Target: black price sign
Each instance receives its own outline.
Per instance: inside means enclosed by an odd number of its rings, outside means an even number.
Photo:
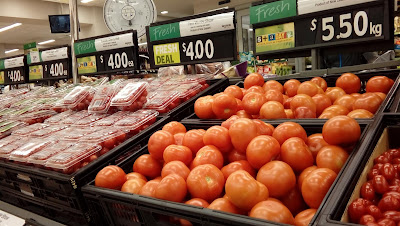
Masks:
[[[97,72],[101,73],[110,71],[123,69],[126,70],[134,70],[135,68],[135,59],[134,54],[131,48],[121,48],[123,49],[118,49],[101,53],[96,55],[97,68]]]
[[[58,47],[46,49],[40,51],[41,59],[40,57],[40,62],[34,62],[29,65],[29,80],[32,81],[46,80],[59,79],[67,79],[71,74],[71,58],[70,49],[67,45],[62,47]],[[39,59],[39,57],[36,58]]]
[[[15,84],[24,83],[25,81],[25,68],[23,67],[18,67],[20,68],[16,68],[6,69],[4,72],[4,84]]]
[[[70,74],[69,66],[69,62],[66,58],[65,60],[55,61],[57,62],[48,63],[44,64],[44,78],[68,77]]]
[[[20,56],[8,58],[0,59],[0,85],[9,85],[25,83],[26,69],[25,64],[26,66],[26,60],[25,56],[22,55]]]

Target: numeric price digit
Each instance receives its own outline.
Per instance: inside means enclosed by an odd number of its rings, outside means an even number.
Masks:
[[[208,39],[204,44],[202,40],[197,40],[194,45],[194,42],[189,42],[186,46],[186,43],[182,43],[182,48],[188,58],[189,56],[192,61],[195,59],[199,60],[203,59],[205,54],[205,58],[211,59],[213,58],[215,51],[214,44],[212,40]]]

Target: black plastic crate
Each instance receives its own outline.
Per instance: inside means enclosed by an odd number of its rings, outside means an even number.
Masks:
[[[246,216],[211,210],[210,209],[186,205],[181,203],[171,202],[143,196],[126,193],[119,191],[102,188],[94,186],[94,180],[82,188],[83,195],[91,214],[95,219],[96,224],[104,223],[107,225],[172,225],[171,218],[185,219],[189,221],[194,225],[277,225],[283,225],[278,223],[252,218]],[[122,162],[118,164],[126,173],[131,172],[134,161],[143,154],[148,154],[147,146],[143,148]],[[323,123],[309,121],[301,124],[309,135],[322,132]],[[358,145],[363,142],[369,132],[369,124],[360,124],[362,131],[361,139],[350,156],[346,164],[358,153],[363,151]],[[193,129],[206,129],[212,126],[207,124],[184,124],[188,130]],[[279,123],[272,123],[276,127]],[[335,181],[333,186],[337,183]]]
[[[15,192],[9,195],[20,194],[28,195],[44,202],[50,202],[56,205],[60,205],[65,207],[74,209],[87,216],[87,221],[91,223],[91,217],[87,215],[88,211],[81,192],[81,187],[94,179],[98,171],[109,164],[116,164],[134,153],[147,144],[148,138],[156,131],[162,128],[162,126],[170,121],[170,117],[159,118],[155,123],[136,135],[130,138],[112,150],[92,162],[84,168],[70,175],[42,169],[31,166],[27,166],[4,162],[0,161],[0,190],[5,189],[11,189]]]
[[[400,95],[398,91],[400,86],[400,80],[399,73],[400,75],[400,70],[396,69],[397,70],[388,70],[368,72],[356,73],[359,77],[362,83],[360,92],[364,94],[367,81],[372,77],[381,75],[386,76],[394,80],[395,82],[385,99],[378,110],[375,114],[376,115],[382,112],[395,112],[391,109],[394,104],[400,108],[398,104],[400,100]],[[281,77],[266,79],[266,81],[275,80],[279,82],[283,85],[287,81],[291,79],[296,79],[302,82],[308,81],[317,76],[305,77],[297,76],[285,76]],[[190,122],[197,123],[210,122],[215,123],[222,122],[222,120],[214,119],[207,119],[203,120],[198,118],[195,113],[193,113],[181,121],[186,122]],[[342,75],[324,75],[318,76],[324,78],[327,83],[328,87],[332,87],[336,85],[336,80]],[[323,123],[323,119],[281,119],[277,120],[268,120],[269,123],[275,121],[280,122],[287,121],[302,122],[305,120],[319,120]],[[358,119],[359,122],[370,122],[374,119]],[[243,81],[239,81],[236,85],[243,88]],[[398,95],[396,100],[396,94]]]
[[[352,197],[358,183],[363,177],[364,169],[368,172],[367,164],[370,158],[373,160],[372,155],[374,154],[375,148],[381,138],[386,127],[387,129],[387,140],[388,148],[400,148],[400,141],[398,137],[400,133],[400,114],[387,113],[379,116],[370,128],[371,132],[365,137],[364,141],[361,145],[360,149],[365,150],[362,152],[357,152],[348,164],[347,164],[342,173],[337,179],[337,185],[331,192],[331,196],[327,199],[315,224],[313,225],[356,225],[354,224],[341,221],[343,215],[347,211],[347,207],[352,198],[356,198],[356,196]]]

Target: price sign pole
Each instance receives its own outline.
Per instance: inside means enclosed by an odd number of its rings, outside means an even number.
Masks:
[[[26,72],[26,59],[24,55],[19,55],[21,56],[17,56],[6,58],[0,59],[0,85],[14,85],[26,83],[25,77],[27,73]]]
[[[179,19],[154,23],[147,27],[147,41],[149,50],[151,67],[154,68],[177,65],[191,65],[194,70],[194,64],[233,60],[236,59],[236,46],[235,17],[234,10],[221,10]]]

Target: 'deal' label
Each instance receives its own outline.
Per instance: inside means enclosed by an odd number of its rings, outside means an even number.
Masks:
[[[166,44],[156,45],[153,46],[154,56],[155,65],[156,65],[177,64],[181,62],[180,60],[180,56],[179,43],[177,42],[175,43],[170,43]]]

